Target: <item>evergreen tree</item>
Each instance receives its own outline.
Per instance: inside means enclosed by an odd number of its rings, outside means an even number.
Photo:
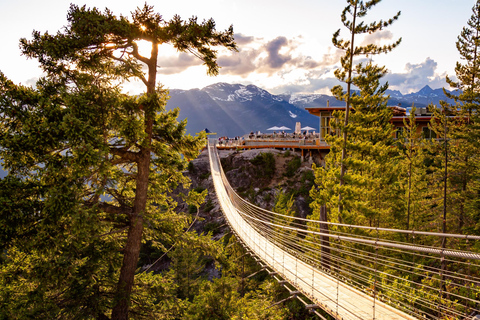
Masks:
[[[416,108],[412,107],[408,119],[404,119],[403,123],[404,125],[399,136],[397,144],[400,150],[399,155],[399,170],[400,174],[399,181],[401,190],[404,191],[402,204],[399,204],[400,210],[405,210],[405,217],[399,225],[399,229],[411,229],[420,230],[422,225],[422,218],[418,215],[421,211],[423,200],[426,194],[427,186],[427,176],[425,163],[426,155],[424,150],[425,146],[425,140],[422,140],[422,135],[418,128],[415,115]]]
[[[341,59],[342,68],[335,70],[335,75],[338,79],[346,84],[347,88],[346,93],[340,85],[333,87],[332,92],[337,99],[346,102],[346,108],[344,116],[344,124],[340,128],[342,132],[343,142],[341,153],[339,182],[340,186],[339,193],[339,211],[342,212],[342,198],[347,191],[343,192],[342,187],[345,183],[344,175],[347,169],[345,162],[347,155],[347,140],[349,132],[349,119],[350,107],[355,107],[352,97],[352,85],[354,85],[355,77],[354,57],[365,56],[391,52],[401,42],[401,38],[392,44],[383,46],[379,46],[374,44],[369,44],[365,46],[356,46],[355,43],[356,36],[364,34],[371,34],[381,30],[389,26],[400,16],[400,12],[387,21],[372,22],[368,24],[358,20],[366,16],[367,12],[382,0],[371,0],[366,2],[359,0],[347,0],[347,5],[344,9],[341,15],[341,21],[350,34],[350,40],[339,39],[340,33],[340,29],[334,33],[332,41],[334,46],[339,49],[345,51],[345,55]]]
[[[478,117],[478,108],[480,101],[480,93],[479,89],[480,85],[480,2],[478,0],[472,9],[473,13],[467,23],[468,26],[463,28],[456,43],[456,47],[462,59],[465,60],[465,65],[457,61],[455,71],[458,83],[447,77],[447,83],[452,87],[458,89],[457,94],[452,94],[444,90],[445,94],[456,101],[463,112],[469,116]]]
[[[457,62],[455,71],[458,83],[447,77],[447,83],[452,87],[458,89],[453,95],[444,90],[447,96],[455,100],[455,105],[449,107],[456,120],[451,125],[449,136],[453,141],[450,145],[450,152],[451,156],[450,167],[451,172],[449,180],[454,216],[458,218],[456,232],[465,232],[464,227],[471,232],[478,232],[479,228],[476,224],[478,220],[480,204],[478,197],[480,190],[479,180],[480,176],[479,158],[480,154],[480,116],[479,112],[480,98],[480,3],[478,0],[472,9],[472,15],[458,37],[456,44],[457,49],[464,63]]]
[[[358,64],[355,69],[357,74],[352,83],[360,90],[350,97],[351,102],[355,109],[351,116],[348,130],[351,134],[347,137],[346,144],[342,137],[331,136],[326,139],[331,149],[325,160],[325,167],[314,167],[316,178],[317,189],[312,189],[311,195],[317,209],[324,204],[330,208],[330,220],[339,221],[349,223],[377,225],[381,219],[385,225],[394,215],[395,207],[390,204],[397,197],[396,168],[390,158],[395,157],[395,150],[392,146],[393,140],[393,127],[389,121],[392,115],[391,111],[387,106],[388,97],[384,95],[389,84],[380,85],[380,79],[386,72],[385,68],[376,66],[369,62],[365,64]],[[344,176],[345,184],[341,185],[341,152],[344,148],[350,156],[342,162],[347,170]],[[337,112],[333,124],[333,129],[346,130],[340,119],[341,114]],[[338,194],[343,195],[339,200]],[[341,212],[338,208],[344,208]]]
[[[290,216],[293,218],[282,217],[278,216],[274,216],[272,223],[284,226],[290,226],[293,221],[294,221],[295,211],[293,208],[294,202],[293,194],[289,197],[283,190],[279,189],[275,199],[275,203],[274,207],[272,211],[286,216]],[[296,231],[286,230],[280,227],[274,227],[273,231],[276,237],[285,238],[296,238]]]
[[[20,314],[27,318],[104,318],[127,319],[140,249],[142,241],[150,241],[161,249],[166,240],[183,231],[188,219],[175,213],[176,202],[167,194],[181,183],[188,187],[188,181],[181,173],[186,167],[186,160],[194,158],[205,142],[204,135],[194,137],[185,135],[186,121],[177,122],[178,110],[166,112],[167,91],[157,86],[156,73],[159,45],[169,43],[182,52],[191,52],[204,61],[210,75],[218,74],[215,46],[222,46],[235,51],[232,28],[217,33],[213,19],[199,23],[195,17],[185,21],[176,16],[167,22],[148,5],[132,13],[132,20],[114,15],[107,9],[103,13],[98,10],[71,5],[68,15],[68,25],[55,35],[34,31],[32,41],[21,40],[22,52],[29,57],[37,58],[47,76],[38,82],[36,88],[18,86],[0,75],[0,156],[9,175],[0,181],[0,220],[5,227],[0,231],[1,247],[3,253],[0,280],[0,312],[7,318]],[[138,78],[146,86],[146,92],[138,97],[122,94],[122,82]],[[144,57],[139,52],[137,43],[142,39],[152,44],[150,57]],[[186,197],[189,203],[198,205],[199,197]]]

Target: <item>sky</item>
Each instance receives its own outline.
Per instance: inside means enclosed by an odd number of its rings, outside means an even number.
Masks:
[[[239,52],[234,53],[219,49],[218,63],[221,67],[219,75],[215,77],[207,76],[203,63],[190,55],[176,53],[174,49],[166,45],[160,46],[158,80],[167,88],[184,89],[201,88],[217,82],[254,84],[274,94],[286,93],[317,93],[330,94],[330,88],[339,83],[332,73],[338,67],[342,53],[333,47],[331,39],[334,32],[340,28],[340,36],[346,38],[350,35],[340,22],[340,13],[347,4],[344,0],[150,0],[149,4],[167,20],[178,13],[184,20],[196,15],[200,21],[211,18],[215,19],[217,30],[224,30],[233,25]],[[358,43],[368,42],[387,44],[401,37],[403,42],[389,54],[371,57],[375,63],[386,66],[389,72],[385,77],[391,89],[400,91],[404,94],[416,91],[427,85],[434,89],[446,86],[445,76],[454,77],[455,63],[461,59],[454,45],[458,36],[472,14],[473,0],[383,0],[363,18],[367,22],[390,18],[401,10],[401,17],[389,27],[364,39],[358,39]],[[115,14],[130,17],[135,8],[144,6],[145,0],[94,0],[0,0],[0,24],[2,48],[0,52],[0,71],[16,83],[31,85],[42,75],[37,63],[22,56],[19,47],[19,38],[31,39],[32,30],[55,33],[67,24],[66,16],[71,3],[103,9],[107,7]],[[131,93],[143,92],[142,83],[130,83],[125,89]]]

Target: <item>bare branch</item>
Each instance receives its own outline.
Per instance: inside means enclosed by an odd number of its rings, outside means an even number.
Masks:
[[[127,52],[132,55],[139,60],[148,65],[149,65],[150,59],[147,59],[147,58],[140,55],[138,50],[138,46],[135,42],[131,42],[130,45],[132,46],[133,50],[132,52]]]

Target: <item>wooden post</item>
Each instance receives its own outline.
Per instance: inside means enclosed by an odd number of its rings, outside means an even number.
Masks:
[[[322,267],[326,269],[330,269],[331,260],[330,259],[330,248],[329,237],[327,236],[321,236],[321,263]],[[324,204],[320,209],[320,221],[323,222],[327,222],[327,208]],[[328,224],[321,223],[320,225],[320,229],[322,233],[329,233],[329,231]]]

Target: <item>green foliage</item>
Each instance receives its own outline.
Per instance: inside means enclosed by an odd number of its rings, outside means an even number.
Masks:
[[[200,179],[203,180],[208,178],[211,174],[210,172],[207,172],[199,176]]]
[[[311,196],[315,203],[313,205],[316,210],[323,205],[327,205],[331,210],[331,218],[335,221],[342,221],[355,224],[376,224],[381,221],[387,223],[389,219],[394,218],[394,208],[390,205],[397,197],[398,190],[392,187],[392,183],[396,178],[396,164],[390,160],[396,156],[396,151],[393,147],[393,127],[389,122],[392,115],[390,110],[387,106],[387,99],[384,95],[387,86],[380,86],[380,79],[386,71],[369,63],[367,65],[359,64],[356,68],[358,74],[352,82],[359,88],[359,92],[352,95],[351,101],[356,111],[351,114],[350,121],[346,127],[339,121],[343,114],[338,112],[333,114],[336,120],[331,122],[334,129],[338,129],[342,132],[349,131],[349,135],[327,137],[332,149],[325,159],[325,167],[314,166],[317,187],[312,189]],[[349,155],[342,161],[343,149]],[[345,171],[342,179],[342,166]]]
[[[300,168],[301,164],[301,158],[299,157],[294,157],[293,159],[287,162],[286,166],[286,170],[284,174],[287,177],[293,177],[296,173],[296,171]]]
[[[210,233],[213,235],[217,234],[220,232],[220,228],[218,228],[222,225],[218,222],[216,221],[213,221],[206,223],[203,229],[204,232],[206,233]]]
[[[453,98],[456,104],[452,105],[441,102],[445,114],[456,116],[454,120],[445,119],[443,113],[435,117],[441,121],[432,124],[433,129],[441,138],[443,130],[447,130],[447,139],[453,141],[447,143],[447,162],[443,166],[447,166],[448,178],[448,196],[447,200],[449,207],[449,229],[460,232],[465,229],[472,233],[479,233],[480,228],[476,223],[480,206],[478,199],[480,188],[478,182],[480,178],[479,156],[480,152],[480,116],[479,112],[480,98],[480,61],[479,57],[480,51],[480,3],[478,0],[472,8],[472,15],[458,37],[456,47],[464,63],[457,62],[455,71],[458,82],[453,81],[447,77],[447,83],[452,87],[460,90],[455,94],[449,94],[444,90],[449,98]]]
[[[212,199],[208,199],[204,206],[203,210],[206,212],[210,212],[214,207],[214,205],[212,201],[210,200]]]
[[[189,205],[188,208],[188,213],[191,214],[196,214],[197,212],[197,206],[193,205]]]
[[[285,226],[289,226],[294,221],[295,213],[294,204],[295,200],[293,194],[289,195],[285,194],[283,190],[279,189],[275,199],[275,203],[274,208],[271,210],[284,216],[274,216],[272,220],[273,223],[278,225]],[[296,231],[286,230],[280,227],[274,227],[274,232],[279,235],[283,235],[285,237],[296,237]],[[288,218],[290,216],[293,218]]]
[[[181,318],[185,311],[188,305],[188,301],[178,298],[177,294],[178,286],[173,278],[170,274],[162,275],[156,275],[152,273],[141,273],[136,278],[135,289],[132,295],[132,301],[135,301],[132,305],[132,319],[152,319],[171,320]]]
[[[380,79],[386,74],[386,68],[374,65],[371,61],[353,66],[353,60],[356,56],[386,53],[392,50],[400,43],[401,39],[390,45],[382,46],[371,44],[363,46],[355,46],[355,37],[360,34],[373,33],[391,24],[399,18],[399,11],[391,20],[368,23],[358,20],[381,1],[367,1],[347,0],[347,5],[341,15],[342,22],[351,35],[351,40],[339,39],[340,29],[335,33],[332,40],[335,47],[345,51],[345,55],[341,59],[342,68],[335,70],[335,76],[347,85],[346,93],[340,84],[331,89],[337,99],[346,101],[346,112],[334,112],[331,122],[332,132],[339,132],[339,136],[330,135],[327,140],[331,147],[325,161],[325,167],[314,166],[317,186],[310,193],[313,200],[312,207],[314,211],[325,205],[330,208],[332,221],[348,221],[348,223],[376,223],[391,215],[390,200],[395,198],[395,193],[386,188],[394,177],[395,169],[389,160],[392,156],[392,126],[389,122],[391,113],[387,106],[388,97],[384,96],[389,84],[380,85]],[[355,85],[360,90],[351,93],[351,85]],[[378,190],[384,190],[389,193],[381,194]],[[350,115],[350,105],[354,112]],[[344,118],[343,124],[340,118]]]
[[[270,179],[272,178],[275,172],[275,158],[273,154],[271,153],[259,153],[256,157],[251,160],[250,160],[252,164],[256,166],[256,171],[257,175],[261,178]]]
[[[196,169],[195,171],[195,167],[193,163],[193,162],[189,161],[191,162],[188,162],[187,169],[190,173],[195,173]]]
[[[216,320],[245,319],[265,319],[276,320],[285,319],[286,310],[282,308],[268,308],[273,302],[271,292],[274,285],[271,281],[266,281],[261,285],[259,290],[250,292],[242,297],[236,290],[238,284],[236,278],[223,277],[220,279],[216,279],[212,282],[204,281],[201,290],[202,294],[195,297],[187,312],[188,319]]]
[[[413,107],[408,118],[404,120],[404,125],[403,130],[397,141],[397,146],[399,150],[398,165],[398,181],[401,192],[400,196],[401,202],[397,203],[400,210],[405,212],[405,216],[401,218],[404,222],[399,225],[400,228],[409,230],[413,224],[417,230],[428,223],[428,213],[424,205],[424,199],[428,189],[427,172],[427,162],[429,157],[426,151],[429,146],[430,142],[423,139],[416,123],[415,118],[415,107]]]
[[[177,287],[177,298],[191,300],[194,296],[198,294],[201,281],[200,275],[202,272],[205,266],[202,260],[203,256],[202,252],[190,246],[177,246],[175,250],[171,251],[169,254],[172,260],[171,269],[174,275],[173,277]]]
[[[315,180],[315,176],[313,170],[307,170],[302,173],[301,181],[302,183],[306,183],[310,182],[311,183]]]

